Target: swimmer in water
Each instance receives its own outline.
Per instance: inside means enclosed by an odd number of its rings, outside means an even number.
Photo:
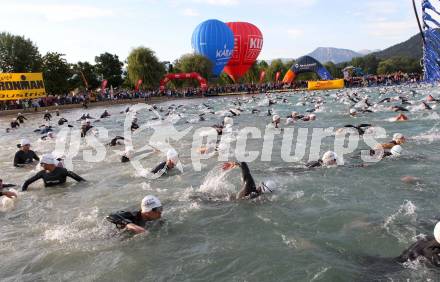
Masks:
[[[66,183],[67,176],[79,182],[86,180],[73,172],[66,170],[68,169],[62,168],[57,166],[57,162],[55,158],[50,154],[42,155],[40,165],[44,168],[34,176],[25,181],[22,187],[22,191],[26,191],[29,185],[40,179],[43,179],[45,187],[50,187]]]
[[[383,151],[381,158],[382,159],[389,157],[400,157],[403,151],[403,148],[399,145],[395,145],[388,151]],[[379,153],[377,149],[375,150],[370,150],[370,156],[374,156]]]
[[[337,166],[337,159],[338,157],[336,153],[332,151],[327,151],[320,160],[308,163],[306,166],[307,168],[326,167]]]
[[[342,131],[345,128],[353,128],[357,130],[360,136],[364,135],[367,128],[371,127],[373,125],[369,124],[361,124],[356,126],[352,125],[345,125],[344,128],[338,129],[337,132],[338,132]]]
[[[28,119],[23,115],[21,114],[23,113],[18,113],[17,118],[17,119],[21,124],[25,122],[23,121]]]
[[[94,127],[91,125],[89,120],[84,120],[82,121],[81,122],[81,137],[85,137],[88,131]]]
[[[273,191],[273,185],[268,185],[264,182],[259,186],[257,187],[253,178],[250,172],[250,170],[246,162],[228,162],[223,165],[223,170],[229,170],[238,167],[240,167],[242,174],[242,189],[237,193],[236,198],[237,200],[248,199],[253,199],[258,197],[264,193],[272,193]]]
[[[379,144],[376,149],[380,149],[381,148],[385,150],[389,150],[395,146],[396,145],[403,145],[406,141],[405,137],[400,133],[396,133],[393,135],[393,139],[389,143]]]
[[[11,191],[3,191],[4,188],[9,188],[17,186],[13,184],[4,184],[2,179],[0,179],[0,197],[3,196],[7,196],[5,197],[12,198],[17,197],[16,193],[15,193]]]
[[[31,145],[29,140],[24,138],[25,139],[22,139],[19,145],[20,150],[16,152],[15,156],[14,157],[13,165],[16,167],[24,167],[24,166],[33,162],[33,160],[39,161],[40,159],[39,158],[34,151],[30,150]]]
[[[133,149],[129,149],[125,151],[121,158],[121,162],[123,163],[130,162],[131,159],[133,158],[134,154],[135,153]]]
[[[104,114],[101,114],[100,118],[105,118],[110,117],[110,115],[107,111],[106,109],[103,113]]]
[[[52,115],[48,112],[50,111],[46,110],[44,115],[43,118],[45,121],[50,121],[52,117]]]
[[[274,115],[272,118],[272,123],[273,123],[275,128],[279,128],[279,125],[281,121],[281,119],[279,115]]]
[[[58,126],[59,124],[60,126],[67,122],[68,122],[68,120],[64,118],[60,118],[58,122]]]
[[[159,199],[153,195],[149,195],[144,197],[141,203],[141,209],[137,211],[132,212],[120,211],[109,215],[106,218],[108,221],[116,225],[117,228],[132,232],[136,234],[145,233],[149,233],[148,229],[150,229],[154,223],[158,223],[162,224],[164,221],[160,221],[162,214],[163,208],[161,203]]]
[[[110,146],[114,146],[121,145],[125,144],[123,142],[119,142],[119,140],[125,140],[124,137],[120,136],[117,136],[111,140],[107,145]]]
[[[357,116],[357,112],[356,109],[352,108],[349,110],[349,112],[350,116],[355,117]]]
[[[131,131],[135,131],[135,130],[139,129],[139,126],[137,122],[138,122],[137,118],[135,118],[137,117],[133,118],[132,123],[130,129],[131,127]]]
[[[393,119],[393,121],[407,121],[408,119],[408,117],[407,116],[403,114],[399,114],[398,116]]]
[[[161,174],[158,176],[165,174],[174,168],[177,164],[179,160],[178,155],[178,154],[174,149],[170,149],[167,153],[167,160],[159,164],[152,170],[151,169],[151,173],[156,174]]]
[[[434,266],[440,267],[440,223],[437,223],[434,229],[434,236],[427,236],[422,238],[418,240],[414,243],[398,257],[396,258],[396,262],[403,263],[416,260],[420,257],[425,259]]]

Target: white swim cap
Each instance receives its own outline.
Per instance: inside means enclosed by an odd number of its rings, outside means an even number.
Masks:
[[[293,111],[291,114],[293,118],[294,117],[298,116],[298,112]]]
[[[47,154],[43,155],[40,161],[40,164],[44,164],[55,165],[56,163],[56,161],[53,155],[51,154]]]
[[[396,141],[400,139],[404,138],[403,134],[399,133],[395,133],[393,136],[393,141]]]
[[[84,120],[81,121],[81,126],[86,125],[86,121]]]
[[[86,123],[90,123],[90,120],[88,119],[85,120]]]
[[[173,163],[177,163],[178,159],[178,153],[173,149],[169,149],[167,153],[167,160],[171,160]]]
[[[316,115],[314,114],[310,114],[309,116],[310,120],[315,120],[316,119]]]
[[[350,114],[356,114],[357,113],[356,109],[352,108],[350,110]]]
[[[31,144],[29,140],[25,138],[21,139],[20,145],[22,146],[29,145]]]
[[[403,149],[400,145],[396,145],[392,147],[390,151],[393,156],[400,156],[402,153]]]
[[[22,113],[18,113],[18,116],[22,115]]]
[[[53,138],[54,138],[54,133],[52,132],[48,132],[47,135],[48,137]]]
[[[141,208],[142,212],[149,212],[153,210],[151,209],[162,207],[162,205],[159,199],[156,197],[152,195],[147,195],[149,196],[144,197],[141,203]]]
[[[434,236],[437,242],[440,243],[440,222],[439,222],[435,225],[434,232]]]
[[[294,124],[294,119],[292,118],[287,118],[286,123],[286,125],[293,124]]]
[[[338,157],[336,153],[332,151],[328,151],[323,155],[322,160],[325,165],[327,165],[331,164],[332,161],[336,162]]]
[[[233,124],[233,119],[229,117],[225,117],[224,120],[224,125],[227,126],[227,125],[232,126]]]
[[[272,119],[273,119],[273,122],[279,121],[280,120],[280,116],[278,115],[274,115]]]
[[[16,121],[16,118],[12,118],[11,120],[12,122]]]

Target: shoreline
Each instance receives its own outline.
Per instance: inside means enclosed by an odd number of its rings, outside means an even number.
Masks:
[[[144,98],[129,99],[119,100],[112,100],[97,102],[92,102],[87,105],[90,108],[105,106],[109,106],[129,104],[143,103],[147,102],[154,103],[161,103],[167,101],[179,100],[186,99],[193,99],[221,97],[227,96],[250,95],[254,95],[265,94],[263,93],[253,93],[249,94],[246,92],[235,92],[231,93],[222,93],[217,95],[207,96],[176,97],[169,98],[165,96],[157,97],[152,97],[147,100]],[[40,107],[35,110],[34,108],[22,109],[10,110],[6,110],[0,111],[0,117],[15,115],[19,113],[26,114],[35,114],[43,112],[46,110],[50,111],[76,109],[83,108],[83,104],[66,104],[68,105],[63,105],[44,107]],[[264,92],[267,93],[278,93],[289,92],[304,91],[297,89],[284,89],[280,90],[275,90]]]

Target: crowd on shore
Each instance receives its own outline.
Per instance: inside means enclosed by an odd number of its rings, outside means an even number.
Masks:
[[[121,89],[113,91],[107,89],[103,92],[79,92],[74,94],[52,95],[42,98],[30,100],[22,100],[0,101],[0,110],[36,110],[41,107],[77,104],[81,104],[86,108],[88,103],[118,100],[144,99],[147,101],[152,97],[182,98],[187,97],[191,97],[214,96],[231,93],[240,93],[251,94],[264,93],[274,91],[298,90],[307,88],[307,81],[295,81],[291,83],[275,82],[248,84],[234,84],[222,86],[212,86],[207,89],[195,88],[168,89],[164,91],[160,91],[159,89],[146,91],[142,90],[133,90]],[[422,75],[414,73],[409,74],[399,72],[394,74],[384,75],[368,75],[361,77],[354,77],[345,79],[345,84],[346,88],[359,87],[390,86],[408,83],[418,83],[422,81]]]

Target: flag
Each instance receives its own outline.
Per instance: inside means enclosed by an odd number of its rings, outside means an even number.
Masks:
[[[266,73],[263,69],[260,74],[260,78],[259,83],[262,83],[265,77]]]
[[[280,72],[276,72],[275,81],[278,82],[281,74]]]
[[[101,94],[104,94],[104,92],[108,82],[107,80],[103,80],[101,86]]]
[[[140,79],[139,79],[135,87],[135,90],[138,91],[141,84],[142,84],[142,80]]]
[[[110,98],[113,99],[114,97],[114,93],[112,85],[111,84],[110,91]]]

